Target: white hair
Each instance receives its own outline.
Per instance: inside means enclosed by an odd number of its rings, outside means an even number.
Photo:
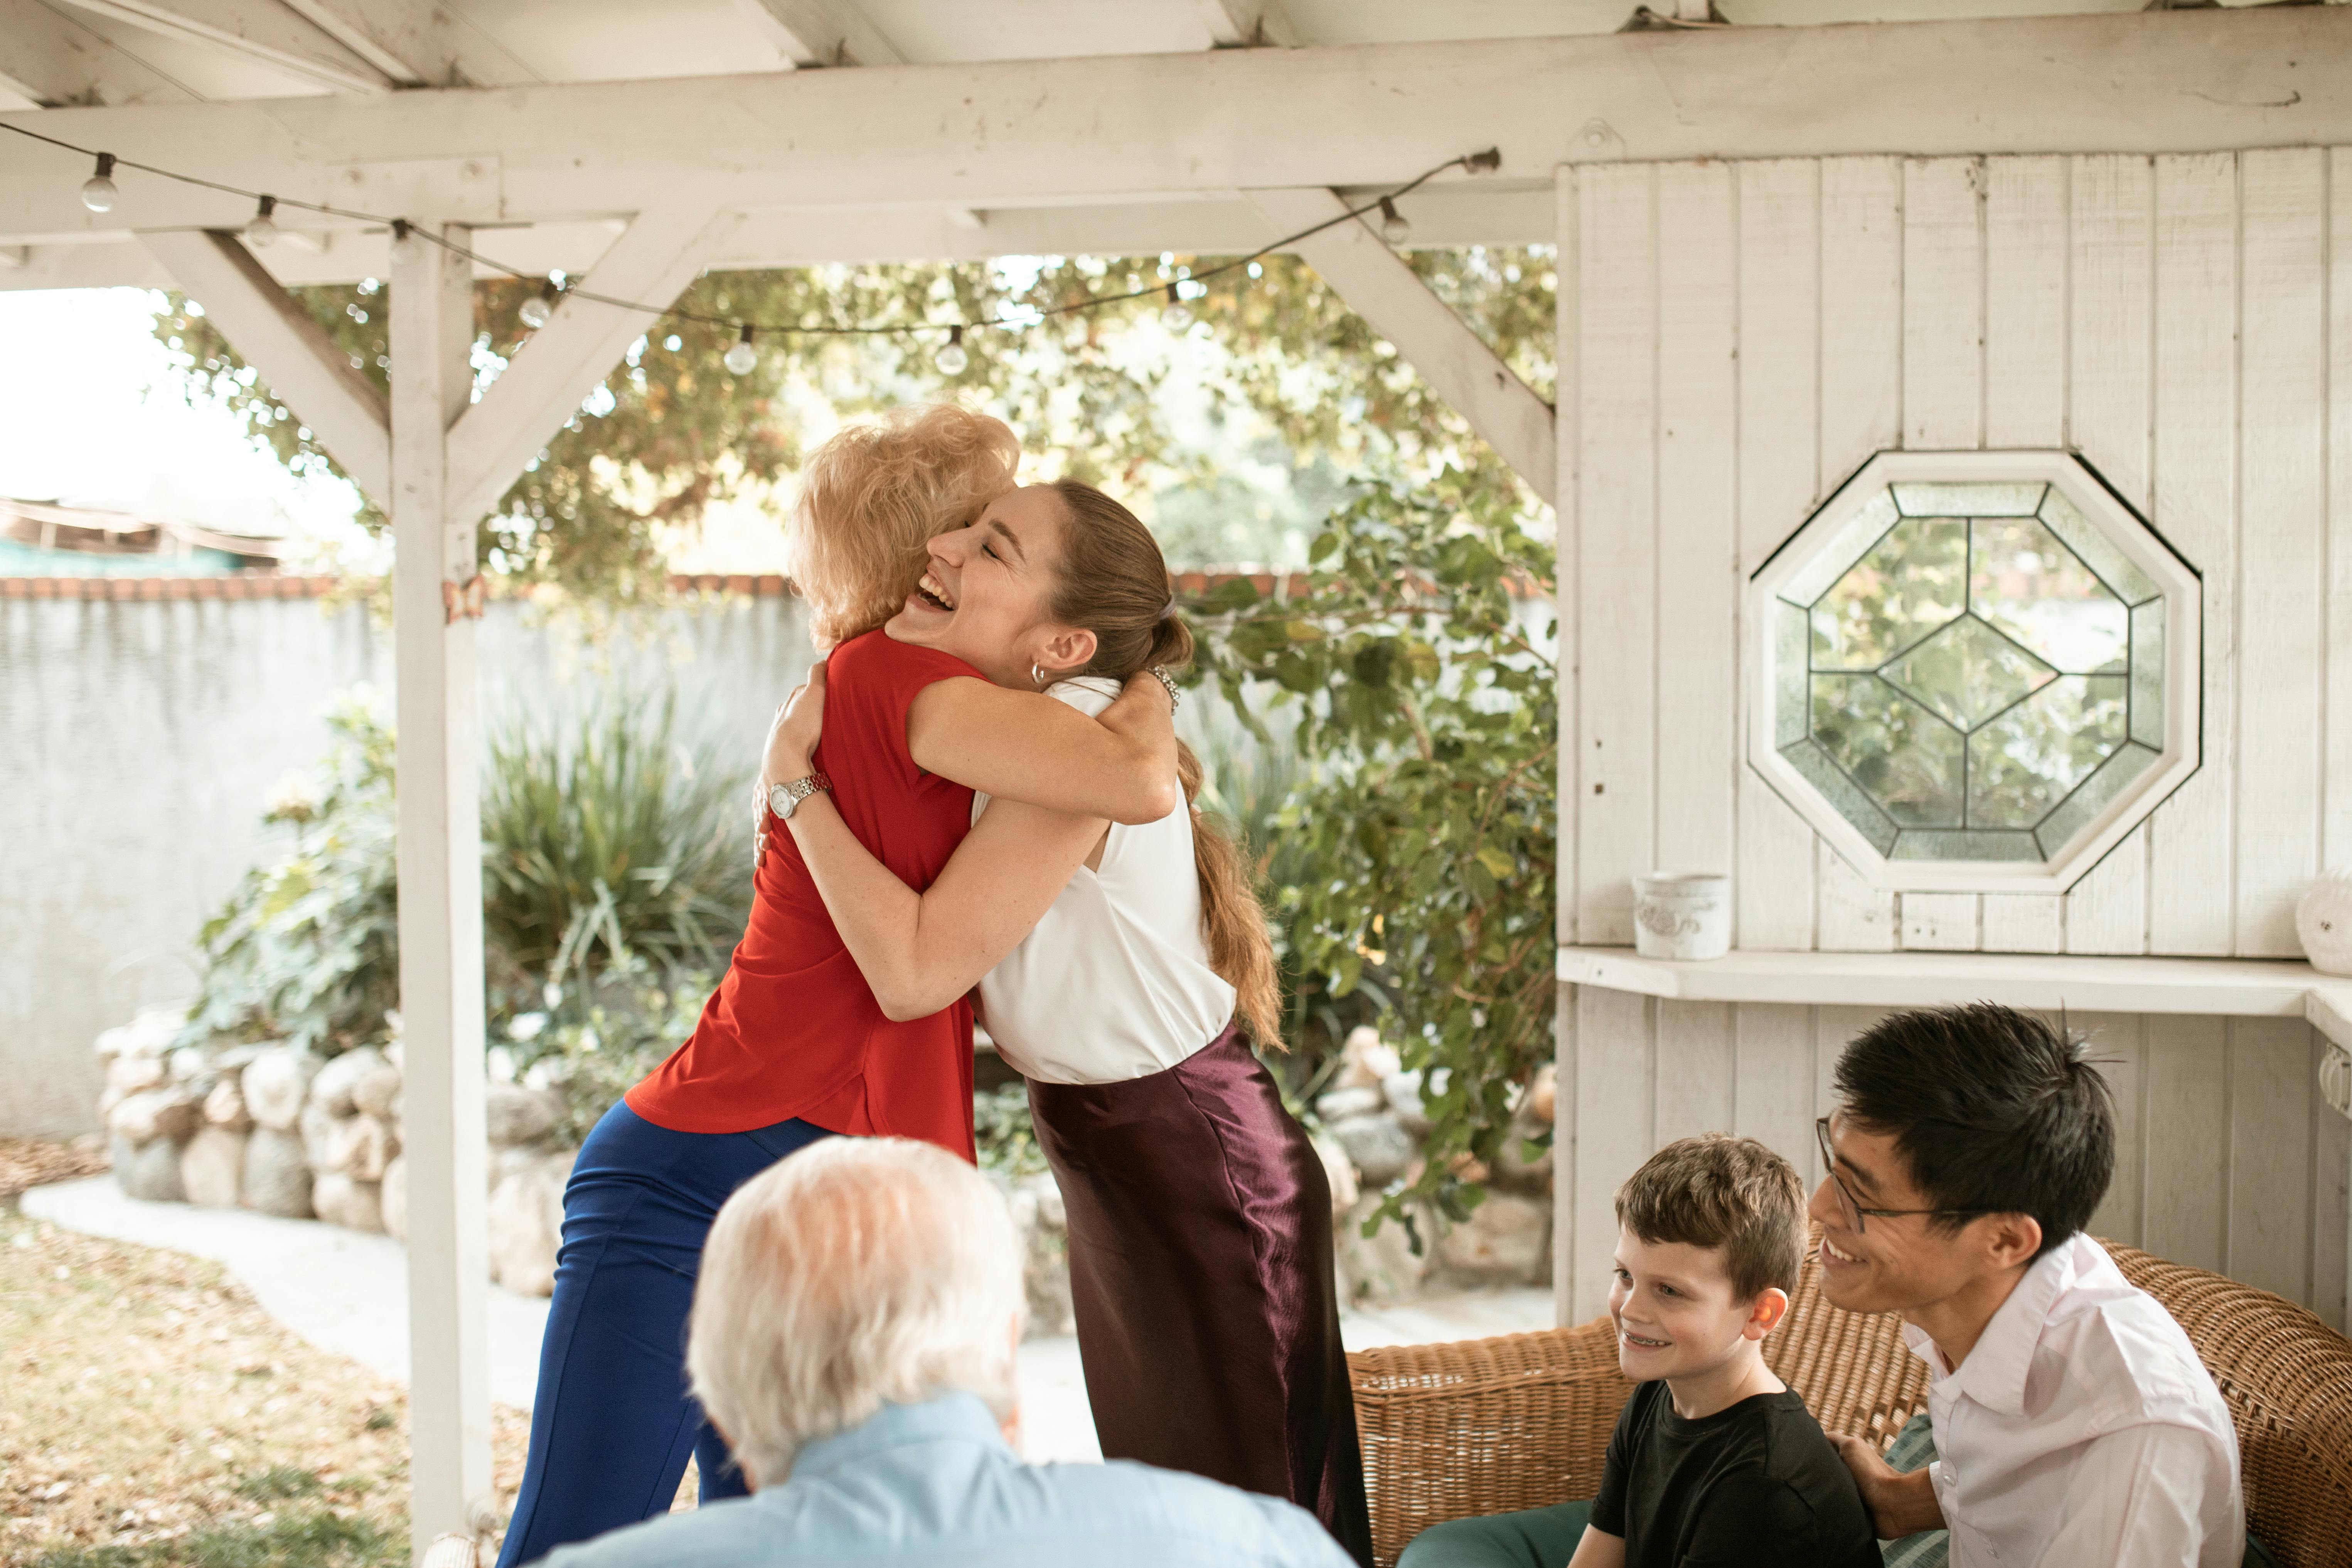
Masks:
[[[1003,1420],[1014,1408],[1014,1350],[1025,1305],[1021,1247],[1003,1196],[977,1170],[935,1146],[901,1138],[828,1138],[783,1160],[739,1189],[719,1212],[704,1248],[686,1357],[693,1390],[754,1487],[781,1482],[802,1445],[858,1426],[886,1404],[918,1403],[952,1390],[979,1394]]]

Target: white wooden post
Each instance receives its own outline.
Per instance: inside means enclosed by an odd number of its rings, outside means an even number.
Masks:
[[[462,259],[414,233],[392,247],[391,402],[397,710],[399,933],[408,1194],[412,1525],[418,1560],[436,1535],[475,1528],[491,1504],[488,1360],[483,956],[475,620],[451,609],[476,570],[475,518],[451,513],[446,431],[470,398],[471,270]]]

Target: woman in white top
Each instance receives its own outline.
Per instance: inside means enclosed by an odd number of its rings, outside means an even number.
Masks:
[[[1263,914],[1236,847],[1193,809],[1131,826],[977,796],[974,830],[929,889],[918,895],[868,854],[819,792],[787,824],[849,951],[889,1016],[924,1017],[975,987],[1000,1051],[1029,1079],[1034,1124],[1066,1198],[1076,1330],[1103,1453],[1197,1473],[1307,1507],[1360,1563],[1371,1562],[1369,1521],[1333,1279],[1331,1207],[1322,1163],[1249,1043],[1280,1048],[1276,970]],[[1156,542],[1128,509],[1091,487],[1067,481],[1018,489],[991,504],[974,527],[931,540],[931,568],[891,633],[961,658],[998,685],[1045,689],[1090,715],[1107,707],[1126,677],[1189,661],[1192,650]],[[821,667],[772,732],[762,785],[806,777],[820,730],[824,678]],[[1200,785],[1198,761],[1183,752],[1180,780],[1188,801]]]

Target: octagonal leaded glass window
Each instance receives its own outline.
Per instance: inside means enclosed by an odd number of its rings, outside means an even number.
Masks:
[[[1864,470],[1759,574],[1757,600],[1769,725],[1759,765],[1851,855],[1904,886],[2044,886],[2091,863],[2155,785],[2167,792],[2193,763],[2196,579],[2145,526],[2073,459],[2058,454],[1885,454]]]

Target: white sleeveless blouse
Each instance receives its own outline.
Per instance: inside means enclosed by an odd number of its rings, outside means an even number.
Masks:
[[[1057,1084],[1120,1082],[1173,1068],[1215,1038],[1234,1016],[1236,990],[1210,968],[1189,811],[1180,808],[1156,823],[1110,826],[1098,870],[1082,866],[1028,937],[980,982],[985,1027],[1004,1058],[1026,1078]],[[1119,684],[1104,678],[1081,678],[1054,685],[1049,693],[1089,716],[1100,714],[1119,695]],[[991,798],[983,793],[973,800],[975,823]]]

